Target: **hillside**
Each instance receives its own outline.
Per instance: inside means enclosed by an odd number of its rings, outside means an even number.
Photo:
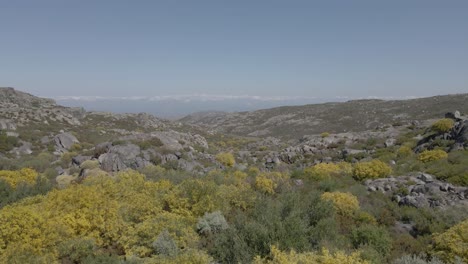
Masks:
[[[407,100],[394,100],[390,101],[380,100],[358,100],[341,103],[329,103],[298,106],[287,106],[269,109],[248,112],[226,113],[213,113],[190,115],[179,120],[183,123],[197,125],[213,131],[243,136],[270,136],[288,139],[297,139],[305,135],[319,134],[323,132],[338,133],[351,131],[356,132],[375,129],[380,126],[391,124],[407,124],[413,121],[421,121],[443,116],[446,112],[458,110],[463,113],[468,113],[468,94],[457,94]]]
[[[245,113],[201,113],[186,118],[187,124],[161,119],[146,113],[128,114],[88,112],[81,108],[69,108],[58,105],[52,100],[38,97],[10,88],[0,88],[0,263],[111,263],[134,264],[159,263],[177,264],[240,263],[320,263],[393,264],[416,263],[426,264],[467,262],[466,239],[468,231],[468,116],[450,110],[458,109],[466,113],[466,95],[436,97],[405,101],[366,100],[295,107],[285,107]],[[274,137],[251,132],[261,128]],[[236,135],[222,132],[229,127]]]

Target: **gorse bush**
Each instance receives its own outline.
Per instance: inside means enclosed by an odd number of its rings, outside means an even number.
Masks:
[[[443,260],[449,262],[454,262],[457,256],[459,258],[464,262],[468,262],[468,220],[466,220],[454,226],[445,232],[441,234],[434,236],[434,241],[435,243],[432,252]]]
[[[439,120],[432,124],[431,129],[439,133],[443,133],[447,132],[454,127],[454,120],[449,118],[445,118],[440,120]]]
[[[357,163],[354,167],[353,173],[353,177],[357,180],[361,181],[363,180],[370,179],[383,178],[388,176],[392,173],[392,169],[390,166],[383,162],[379,160],[371,160],[373,161],[365,162],[361,162]]]
[[[359,202],[356,196],[353,195],[349,193],[335,192],[324,192],[321,197],[323,200],[332,202],[333,205],[338,214],[349,216],[351,215],[359,209]]]
[[[315,180],[325,180],[334,177],[342,175],[350,175],[352,171],[352,165],[346,162],[342,162],[338,163],[320,163],[311,167],[304,169],[304,173],[306,177]]]
[[[216,160],[223,165],[227,167],[233,167],[235,164],[235,160],[234,156],[230,153],[220,153],[216,155]]]
[[[424,163],[448,158],[448,153],[442,150],[426,150],[424,151],[418,155],[418,160],[419,160]]]
[[[273,194],[274,193],[276,188],[278,185],[274,180],[270,178],[265,175],[260,175],[256,177],[255,182],[255,188],[261,192],[269,194]]]
[[[8,171],[4,170],[0,171],[0,179],[4,180],[14,188],[16,188],[17,187],[19,183],[34,184],[36,181],[37,176],[38,178],[38,174],[35,170],[27,168],[25,168],[18,171]]]

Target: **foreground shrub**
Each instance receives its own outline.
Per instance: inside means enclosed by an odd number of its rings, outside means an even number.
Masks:
[[[324,249],[319,253],[307,252],[302,253],[298,253],[293,250],[286,252],[279,250],[276,246],[272,246],[270,256],[269,258],[261,258],[260,256],[256,256],[254,260],[254,264],[346,264],[368,264],[369,262],[361,258],[359,253],[355,252],[349,255],[348,255],[341,251],[338,251],[334,253],[330,253],[328,250]]]
[[[433,253],[441,258],[445,261],[452,262],[458,257],[462,259],[466,264],[468,261],[468,220],[466,220],[454,226],[445,232],[441,234],[434,236],[434,246]]]
[[[454,125],[454,120],[449,118],[446,118],[439,120],[432,124],[431,129],[437,132],[442,133],[448,132]]]
[[[441,150],[428,150],[424,151],[418,155],[418,160],[422,161],[424,163],[448,158],[448,154],[445,151]]]
[[[426,256],[406,255],[405,255],[393,261],[392,264],[444,264],[442,261],[437,258],[432,258],[428,261],[426,260]]]
[[[353,230],[351,237],[352,243],[355,248],[359,248],[363,246],[370,247],[383,256],[389,255],[392,245],[392,240],[385,228],[372,225],[364,225]]]
[[[360,162],[356,164],[353,171],[353,175],[356,180],[363,180],[370,179],[383,178],[388,176],[392,173],[392,169],[390,166],[383,162],[379,160],[371,160],[373,161],[365,162]]]

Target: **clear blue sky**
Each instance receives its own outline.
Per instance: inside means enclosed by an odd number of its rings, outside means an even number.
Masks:
[[[0,0],[0,86],[11,86],[38,95],[139,96],[189,94],[211,94],[330,97],[335,96],[412,96],[468,92],[468,1],[393,0],[389,1],[269,1],[242,0],[230,1],[177,0],[133,1],[108,0],[78,1],[57,0],[23,1]]]

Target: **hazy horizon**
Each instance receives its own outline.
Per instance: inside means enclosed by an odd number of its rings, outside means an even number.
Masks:
[[[202,112],[235,112],[250,111],[285,106],[297,106],[311,104],[315,104],[337,102],[343,102],[351,100],[370,99],[395,100],[403,100],[435,96],[437,95],[417,96],[395,97],[379,97],[375,96],[359,97],[341,97],[339,96],[327,98],[311,97],[290,97],[286,96],[278,97],[245,96],[213,95],[208,95],[203,95],[156,96],[152,97],[139,96],[125,97],[76,96],[63,96],[51,97],[59,104],[72,107],[82,107],[90,111],[104,111],[120,113],[136,113],[145,112],[164,118],[175,119],[183,117],[187,115]]]

